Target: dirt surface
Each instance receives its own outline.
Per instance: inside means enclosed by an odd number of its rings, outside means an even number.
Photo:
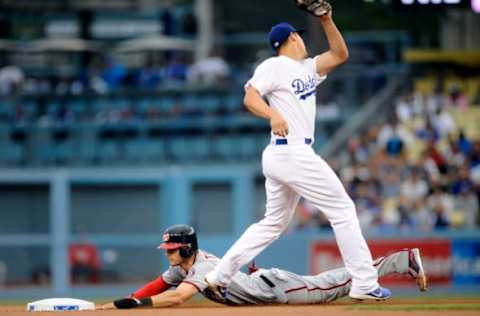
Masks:
[[[444,305],[450,309],[452,304],[458,305],[461,308],[470,304],[480,304],[480,298],[469,298],[465,299],[460,298],[451,300],[430,299],[425,302],[414,299],[409,300],[405,299],[400,301],[394,300],[387,302],[379,302],[354,304],[348,300],[322,305],[295,305],[257,306],[229,307],[205,301],[194,302],[183,306],[165,309],[145,309],[123,310],[108,310],[72,312],[36,312],[40,316],[56,315],[107,316],[149,316],[167,314],[171,316],[256,316],[264,315],[287,316],[293,315],[310,316],[391,316],[413,315],[418,316],[440,315],[449,316],[476,316],[480,315],[480,310],[440,310],[426,310],[404,311],[399,310],[389,311],[368,309],[379,307],[399,307],[407,305],[411,308],[418,305],[420,309],[425,303],[437,306]],[[0,315],[25,316],[32,316],[32,313],[25,311],[26,306],[0,306]]]

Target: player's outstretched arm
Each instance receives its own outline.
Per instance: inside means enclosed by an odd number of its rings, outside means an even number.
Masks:
[[[280,113],[273,108],[268,106],[268,105],[263,99],[258,91],[252,86],[247,86],[244,100],[244,104],[249,111],[255,115],[270,120],[271,129],[274,134],[279,136],[284,137],[288,134],[288,124],[285,120]]]
[[[335,24],[332,18],[332,13],[330,12],[318,18],[323,28],[327,38],[329,46],[329,50],[326,52],[316,56],[316,66],[317,72],[321,75],[325,75],[331,71],[339,65],[344,63],[348,59],[349,55],[348,49],[346,44],[342,35]]]
[[[97,307],[97,309],[101,310],[112,309],[128,309],[142,307],[168,307],[178,305],[183,303],[187,301],[194,295],[198,292],[197,288],[192,285],[188,283],[182,283],[174,290],[170,291],[166,291],[157,295],[151,297],[145,298],[138,298],[132,297],[124,298],[116,300],[112,303],[105,304]]]
[[[167,290],[172,286],[164,281],[163,276],[159,276],[159,277],[146,284],[142,287],[137,290],[130,295],[129,299],[138,299],[149,298],[153,296],[163,292]],[[97,309],[116,309],[115,305],[112,303],[97,306],[96,310]]]
[[[181,304],[187,301],[197,293],[198,289],[193,285],[189,283],[183,282],[176,289],[172,291],[167,291],[152,297],[152,307],[167,307]]]
[[[158,278],[148,283],[133,293],[132,296],[138,299],[147,297],[151,297],[158,294],[163,292],[169,289],[172,285],[165,282],[163,278],[163,276],[159,276]]]

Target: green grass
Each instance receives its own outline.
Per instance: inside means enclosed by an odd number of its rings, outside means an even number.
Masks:
[[[356,305],[349,307],[349,309],[362,310],[387,311],[461,311],[480,310],[480,304],[475,303],[473,304],[468,303],[466,304],[462,304],[423,304],[419,305],[415,304],[383,305],[374,304],[364,305]]]

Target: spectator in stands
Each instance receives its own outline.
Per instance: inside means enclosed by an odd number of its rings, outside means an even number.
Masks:
[[[474,95],[473,96],[471,101],[471,105],[476,106],[480,106],[480,84],[479,84]]]
[[[471,152],[469,154],[470,168],[474,168],[480,165],[480,140],[476,140],[473,144]]]
[[[431,231],[434,226],[435,217],[433,213],[429,210],[426,204],[426,197],[418,200],[414,203],[412,212],[411,217],[413,223],[413,227],[417,230],[422,231]]]
[[[385,146],[385,152],[390,156],[397,156],[401,155],[404,151],[404,143],[400,137],[397,131],[394,131],[393,133],[387,141],[387,142]]]
[[[455,173],[456,178],[454,179],[451,187],[451,191],[453,195],[457,196],[464,192],[473,190],[474,186],[473,182],[470,177],[470,172],[469,168],[467,164],[462,165],[459,169],[458,167],[458,172]]]
[[[100,275],[101,264],[98,252],[96,246],[89,242],[83,240],[83,242],[69,245],[69,261],[70,265],[72,282],[75,283],[98,283]]]
[[[108,91],[108,87],[106,83],[102,77],[102,72],[105,68],[103,58],[97,57],[90,62],[86,68],[82,69],[79,75],[79,80],[84,87],[84,91],[91,91],[95,93],[102,94],[106,93]]]
[[[434,186],[431,195],[427,199],[427,205],[429,209],[433,212],[434,224],[434,229],[439,229],[448,228],[450,224],[454,205],[452,197],[442,189],[443,188],[439,185]]]
[[[136,83],[140,89],[155,89],[160,82],[161,78],[160,74],[160,70],[151,59],[138,71]]]
[[[447,158],[447,163],[451,166],[455,167],[459,167],[464,164],[466,160],[466,156],[461,152],[459,145],[456,139],[450,135],[449,134],[448,146],[445,153],[445,157]]]
[[[456,125],[454,120],[449,111],[447,111],[445,107],[439,107],[436,114],[432,117],[432,125],[434,130],[438,132],[440,137],[446,137],[449,135],[456,133]]]
[[[175,21],[174,16],[172,10],[172,2],[169,0],[163,0],[163,4],[159,18],[162,26],[162,31],[163,35],[168,36],[173,36],[175,31]]]
[[[457,107],[464,109],[468,108],[468,99],[464,94],[459,86],[455,85],[450,88],[449,95],[447,99],[447,104],[448,106]]]
[[[466,137],[461,129],[457,135],[457,125],[446,108],[441,93],[412,98],[404,97],[398,102],[395,110],[398,120],[390,117],[385,124],[371,126],[364,135],[353,137],[348,142],[347,150],[340,158],[341,164],[339,168],[342,180],[358,206],[359,218],[364,226],[383,228],[396,227],[426,231],[452,227],[463,227],[479,225],[480,179],[480,140],[474,143]],[[366,194],[365,183],[373,181],[377,176],[381,183],[381,189],[374,196],[379,200],[374,204],[379,206],[382,215],[376,220],[378,213],[369,199],[373,195]],[[406,158],[413,164],[405,180],[401,180],[405,172]],[[416,139],[410,134],[409,129],[414,129]],[[362,166],[366,164],[369,169],[365,172]]]
[[[424,116],[425,115],[429,118],[433,116],[437,113],[439,109],[445,107],[445,99],[443,95],[443,93],[440,87],[437,87],[437,88],[433,94],[430,94],[426,95],[426,101],[425,108],[426,112],[424,112]]]
[[[454,211],[452,220],[452,224],[456,227],[464,227],[473,228],[477,227],[478,223],[479,204],[477,196],[475,193],[473,182],[469,179],[467,179],[471,181],[465,181],[464,183],[470,183],[467,185],[462,185],[457,187],[457,193],[454,199]]]
[[[438,150],[436,145],[435,145],[434,141],[430,140],[427,144],[426,151],[428,158],[432,160],[435,164],[441,174],[446,174],[448,170],[448,165],[446,160],[442,153]]]
[[[396,105],[396,115],[399,120],[404,123],[409,121],[413,118],[415,114],[413,108],[413,100],[412,96],[408,94],[400,98],[399,99]]]
[[[463,130],[460,130],[458,137],[457,143],[461,152],[466,156],[469,156],[471,152],[472,148],[472,143],[466,136]]]
[[[120,87],[122,85],[123,81],[127,74],[125,67],[121,64],[110,58],[107,62],[107,66],[102,75],[102,78],[105,82],[109,90],[113,90]]]
[[[216,54],[211,54],[210,56],[204,59],[198,61],[192,65],[189,71],[188,76],[188,81],[194,85],[215,86],[226,84],[225,83],[230,73],[230,69],[229,66],[226,62],[220,55]]]
[[[409,208],[416,204],[419,200],[423,200],[427,196],[428,192],[428,184],[423,178],[423,174],[421,170],[416,168],[412,168],[409,173],[408,177],[402,182],[400,191],[401,197],[405,199],[405,203],[407,204]]]
[[[422,93],[418,92],[412,92],[412,109],[414,117],[422,116],[427,114],[425,110],[426,106],[424,104],[427,102],[424,102],[425,97]]]
[[[378,225],[381,220],[381,216],[380,205],[378,205],[378,201],[372,193],[367,182],[362,181],[358,181],[356,185],[355,192],[353,199],[357,208],[357,215],[361,226],[365,229],[369,229]]]
[[[389,119],[387,123],[382,126],[378,134],[377,143],[379,148],[383,148],[386,149],[388,154],[396,155],[400,154],[403,149],[403,147],[411,143],[413,139],[409,131],[399,124],[397,118],[393,116]],[[387,149],[387,143],[389,147]]]
[[[7,95],[21,92],[23,84],[25,80],[25,76],[23,70],[19,67],[14,65],[10,65],[4,67],[0,69],[0,94]]]
[[[352,161],[359,162],[366,162],[368,158],[369,155],[368,148],[366,145],[366,141],[364,138],[356,136],[352,136],[348,141],[347,145],[347,149],[348,151],[351,156]]]
[[[384,165],[383,176],[379,178],[382,180],[383,196],[385,198],[395,198],[400,195],[401,179],[401,169],[393,165],[387,165]]]
[[[187,74],[189,70],[184,56],[177,55],[173,58],[171,62],[168,63],[164,69],[164,76],[166,81],[174,83],[184,83],[187,78]]]
[[[400,228],[403,229],[409,228],[413,226],[414,224],[413,216],[414,210],[414,204],[409,201],[405,195],[400,195],[400,196],[398,200],[397,211],[399,217],[398,222]]]
[[[439,183],[441,175],[438,167],[434,160],[430,157],[428,150],[424,150],[420,159],[419,163],[422,167],[423,169],[426,173],[428,181],[430,184],[435,183]]]
[[[418,128],[415,132],[416,136],[421,140],[427,142],[433,141],[435,143],[439,140],[441,135],[439,133],[432,124],[432,122],[428,117],[425,122],[425,126],[423,127]]]

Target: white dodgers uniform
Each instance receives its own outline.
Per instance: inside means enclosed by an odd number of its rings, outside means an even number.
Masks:
[[[379,287],[377,272],[372,263],[372,257],[361,231],[354,204],[335,173],[322,158],[315,153],[311,146],[314,137],[316,106],[316,88],[327,76],[321,77],[316,72],[315,60],[311,58],[297,61],[285,56],[276,56],[266,60],[258,66],[252,78],[247,82],[246,87],[253,87],[268,100],[269,105],[277,110],[288,123],[288,134],[286,138],[280,138],[272,133],[270,144],[265,148],[262,158],[262,167],[266,180],[266,211],[264,219],[250,226],[233,246],[228,251],[208,277],[210,282],[225,286],[229,284],[237,271],[260,253],[286,229],[291,220],[300,197],[305,198],[326,215],[333,229],[339,249],[348,272],[352,277],[352,293],[364,294],[372,291]]]
[[[193,285],[200,293],[210,300],[229,305],[266,304],[303,304],[326,303],[347,295],[351,286],[351,277],[345,268],[340,268],[324,272],[314,276],[301,276],[288,271],[277,269],[261,269],[249,275],[238,271],[233,277],[227,289],[226,297],[222,299],[218,297],[209,289],[205,280],[205,275],[219,262],[218,258],[200,249],[196,256],[194,264],[188,271],[184,271],[180,266],[172,266],[161,275],[166,283],[176,286],[183,282]],[[409,261],[408,250],[404,250],[378,259],[373,263],[378,272],[382,276],[395,273],[408,274]]]

